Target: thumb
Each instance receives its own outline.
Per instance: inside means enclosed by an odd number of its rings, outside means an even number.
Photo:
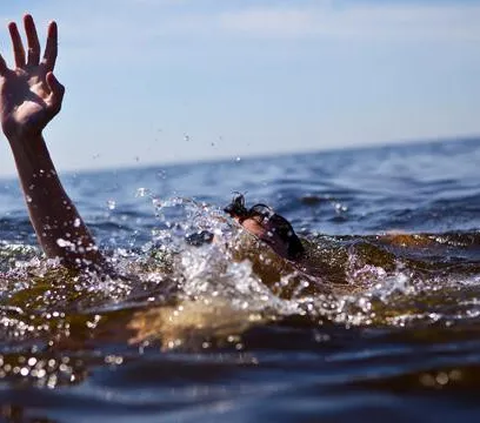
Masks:
[[[46,81],[48,86],[50,90],[50,94],[48,100],[51,107],[57,112],[60,110],[63,97],[65,92],[65,88],[58,80],[54,75],[53,72],[48,72],[46,76]]]

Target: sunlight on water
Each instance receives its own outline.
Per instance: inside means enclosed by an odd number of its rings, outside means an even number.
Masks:
[[[182,405],[223,394],[238,406],[237,390],[266,396],[297,389],[324,389],[335,393],[340,388],[374,388],[386,393],[393,387],[435,390],[478,385],[469,375],[477,375],[476,358],[480,304],[480,239],[470,190],[462,207],[427,202],[412,212],[410,192],[419,205],[425,194],[407,185],[403,197],[395,192],[401,184],[395,176],[385,181],[396,189],[357,187],[358,171],[368,180],[368,162],[337,171],[327,159],[321,179],[312,183],[318,170],[313,160],[310,178],[298,182],[293,176],[297,158],[290,158],[270,166],[275,179],[286,173],[282,182],[262,183],[249,201],[263,201],[263,195],[298,227],[309,260],[302,264],[286,261],[231,220],[222,210],[234,190],[244,188],[228,183],[228,193],[211,195],[209,187],[199,198],[189,193],[194,180],[198,190],[211,176],[211,168],[197,169],[184,181],[178,176],[179,192],[169,196],[151,189],[160,180],[165,183],[176,170],[145,172],[145,181],[132,176],[126,197],[108,192],[92,207],[90,219],[113,271],[105,274],[75,274],[64,269],[57,260],[46,260],[30,236],[27,216],[5,217],[0,248],[0,380],[13,390],[36,387],[46,390],[74,385],[83,396],[98,400],[120,390],[132,404],[143,404],[137,386],[145,397],[170,398]],[[439,229],[459,220],[459,230],[413,231],[408,222],[413,214],[425,228],[443,213],[448,217],[438,223]],[[461,347],[472,361],[473,371],[455,358]],[[262,161],[254,165],[243,159],[238,165],[256,169],[269,168]],[[224,189],[223,182],[242,178],[216,177],[214,188]],[[388,172],[388,162],[376,168],[370,162],[372,172]],[[180,392],[197,392],[188,399]],[[452,336],[461,346],[449,343]]]
[[[379,265],[365,264],[366,257],[359,249],[349,248],[340,269],[344,275],[343,283],[328,284],[328,278],[322,277],[321,282],[330,286],[329,291],[319,295],[307,291],[320,282],[291,267],[272,282],[264,279],[281,258],[273,257],[268,247],[260,244],[217,209],[190,199],[175,197],[160,200],[141,187],[136,193],[141,197],[149,196],[159,226],[151,230],[151,239],[136,250],[116,249],[110,255],[110,260],[116,271],[116,275],[107,276],[91,275],[87,278],[79,276],[69,276],[56,261],[39,259],[37,249],[23,246],[4,244],[1,249],[3,262],[10,265],[3,284],[4,295],[11,300],[17,293],[36,304],[41,304],[45,311],[57,306],[64,314],[81,296],[87,310],[114,310],[128,305],[190,303],[188,310],[193,310],[191,304],[198,302],[195,313],[202,313],[201,307],[218,310],[231,316],[238,312],[240,331],[245,330],[242,320],[248,312],[256,316],[254,320],[264,322],[294,315],[302,317],[307,325],[316,325],[319,320],[352,325],[367,325],[378,323],[403,326],[410,321],[421,319],[436,321],[448,315],[419,312],[414,305],[418,295],[453,295],[448,286],[468,285],[473,289],[478,288],[478,275],[467,279],[417,273],[415,267],[409,266],[398,257],[385,268]],[[24,336],[29,332],[35,333],[35,328],[25,329],[25,322],[6,319],[3,327],[16,327],[16,334]],[[188,242],[192,235],[206,232],[213,234],[213,239]],[[220,317],[212,312],[210,323],[205,315],[202,325],[206,327]],[[440,245],[448,241],[448,236],[435,239]],[[56,291],[43,286],[54,282]],[[249,259],[252,253],[259,259],[255,263]],[[388,258],[388,252],[376,251],[375,254],[385,254]],[[75,293],[72,304],[72,286]],[[396,307],[400,313],[394,316]],[[30,298],[29,289],[35,298]],[[209,336],[215,336],[214,330]]]

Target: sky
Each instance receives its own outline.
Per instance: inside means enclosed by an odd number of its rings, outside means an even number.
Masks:
[[[56,74],[67,89],[61,114],[47,128],[45,135],[58,171],[144,166],[164,163],[244,157],[250,155],[273,154],[476,135],[480,133],[480,1],[398,0],[115,0],[15,0],[1,3],[0,12],[0,51],[11,65],[11,50],[6,25],[11,20],[19,21],[24,12],[32,12],[42,38],[48,21],[54,19],[58,22],[60,40]],[[6,140],[0,136],[0,176],[12,175],[16,172]]]

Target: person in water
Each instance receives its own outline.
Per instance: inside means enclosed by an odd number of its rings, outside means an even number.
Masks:
[[[223,210],[232,217],[250,233],[254,235],[271,247],[276,253],[285,258],[292,261],[299,261],[305,255],[305,248],[289,222],[285,218],[274,212],[272,208],[264,204],[259,203],[247,210],[244,196],[240,194],[233,199],[232,203]]]
[[[26,38],[26,49],[17,26],[14,22],[9,23],[8,27],[13,47],[14,67],[9,68],[0,53],[0,116],[2,128],[11,148],[31,221],[40,245],[48,258],[60,258],[62,264],[68,268],[101,270],[105,268],[106,263],[89,230],[72,201],[63,188],[51,158],[42,132],[52,119],[60,112],[65,91],[64,87],[55,76],[54,72],[58,49],[58,32],[56,22],[48,24],[46,44],[42,57],[39,39],[33,18],[27,14],[23,19]],[[245,207],[244,197],[240,195],[224,210],[249,232],[267,244],[279,255],[289,260],[296,261],[300,260],[304,252],[302,244],[288,221],[263,204],[258,204],[249,209]]]

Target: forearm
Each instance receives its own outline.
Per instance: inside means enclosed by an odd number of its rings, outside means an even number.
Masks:
[[[92,237],[74,205],[66,193],[59,179],[42,135],[32,136],[22,136],[10,137],[9,139],[28,209],[30,218],[39,242],[45,253],[50,258],[59,257],[64,265],[73,268],[89,268],[99,266],[103,260]]]

